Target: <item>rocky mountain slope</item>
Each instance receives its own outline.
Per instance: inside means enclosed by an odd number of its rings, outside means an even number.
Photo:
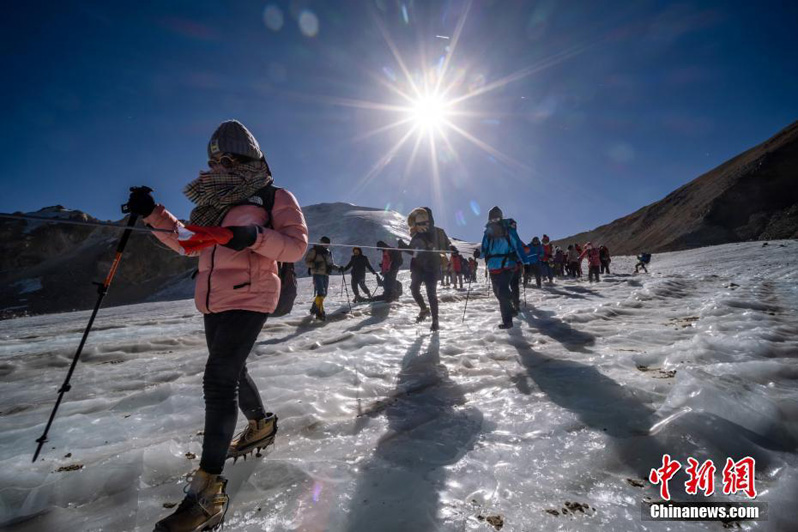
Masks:
[[[0,219],[0,317],[6,317],[92,308],[98,294],[92,283],[103,279],[108,272],[121,231],[115,229],[6,219]],[[118,272],[103,306],[178,299],[193,297],[193,283],[191,276],[196,266],[196,259],[179,256],[147,234],[137,232],[131,236]],[[341,203],[312,205],[303,208],[310,231],[311,243],[324,235],[329,236],[334,243],[375,245],[378,240],[394,241],[398,237],[407,238],[405,217],[399,213]],[[38,216],[86,221],[99,221],[87,214],[55,205],[30,214]],[[349,248],[335,248],[336,263],[345,264],[352,252]],[[375,268],[379,254],[377,250],[365,250]],[[305,267],[299,263],[296,271],[304,275]]]
[[[673,251],[733,242],[794,238],[798,238],[798,122],[795,122],[765,142],[739,155],[674,191],[663,199],[624,217],[590,231],[557,240],[556,245],[590,241],[607,245],[614,254],[632,254],[644,251],[654,252]]]

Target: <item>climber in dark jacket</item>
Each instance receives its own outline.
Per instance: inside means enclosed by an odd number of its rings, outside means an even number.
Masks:
[[[359,247],[354,247],[352,256],[347,265],[343,267],[343,271],[345,272],[351,269],[351,285],[353,290],[355,302],[360,302],[371,298],[371,294],[365,282],[366,269],[376,276],[376,272],[371,265],[368,257],[362,254],[362,249]],[[358,288],[362,289],[366,296],[365,300],[360,295]]]
[[[425,206],[413,210],[408,217],[408,227],[412,236],[408,246],[407,252],[413,255],[411,262],[411,292],[420,309],[417,321],[424,321],[430,314],[432,319],[431,330],[435,331],[439,330],[437,284],[441,263],[440,254],[441,250],[449,250],[451,244],[448,237],[443,229],[435,226],[431,210]],[[421,294],[420,288],[424,283],[429,303],[429,309]]]

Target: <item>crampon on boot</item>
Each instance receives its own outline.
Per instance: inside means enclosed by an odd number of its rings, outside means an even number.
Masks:
[[[227,479],[221,476],[207,473],[200,469],[195,472],[186,490],[186,495],[174,513],[158,522],[155,526],[154,532],[196,532],[214,530],[222,526],[229,503],[229,497],[226,492]]]
[[[430,312],[428,308],[422,308],[416,318],[416,322],[419,323],[425,320],[430,314]]]
[[[255,452],[259,453],[261,449],[265,448],[273,444],[277,431],[277,416],[271,413],[267,413],[265,418],[258,420],[250,420],[247,427],[240,433],[235,436],[229,447],[227,458],[233,458],[235,462],[242,455],[246,460],[246,455]]]

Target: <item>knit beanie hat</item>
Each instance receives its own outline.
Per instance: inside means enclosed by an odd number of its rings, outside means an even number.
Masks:
[[[501,219],[503,218],[503,214],[501,210],[498,206],[494,206],[489,212],[488,216],[488,220]]]
[[[328,244],[331,242],[330,238],[326,236],[322,236],[320,240],[320,242]]]
[[[242,156],[257,160],[263,158],[263,154],[260,149],[258,142],[246,127],[236,120],[229,120],[220,124],[212,135],[208,145],[208,154],[209,158],[214,158],[224,153]]]

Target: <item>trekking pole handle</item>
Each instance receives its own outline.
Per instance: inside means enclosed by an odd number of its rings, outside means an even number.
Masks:
[[[147,186],[141,186],[139,187],[130,187],[130,192],[137,192],[150,193],[154,190]],[[121,211],[125,214],[129,214],[130,212],[128,203],[126,203],[121,205]]]

